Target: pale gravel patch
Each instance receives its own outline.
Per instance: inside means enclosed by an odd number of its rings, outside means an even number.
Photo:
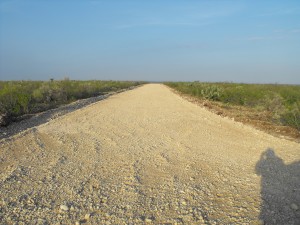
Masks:
[[[137,87],[135,86],[117,91],[104,94],[93,97],[78,100],[69,104],[63,105],[53,109],[47,110],[43,112],[38,113],[34,115],[27,115],[28,118],[20,121],[14,122],[5,127],[0,125],[0,139],[8,138],[12,136],[32,128],[48,122],[56,118],[77,110],[97,102],[105,99],[117,93],[121,93],[121,92],[133,89]]]

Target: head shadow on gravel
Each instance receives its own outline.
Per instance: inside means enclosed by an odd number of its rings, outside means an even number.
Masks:
[[[263,152],[260,159],[257,163],[255,169],[256,173],[261,176],[261,195],[262,201],[261,206],[260,219],[266,224],[300,224],[300,161],[294,162],[290,164],[285,164],[282,159],[278,157],[273,149],[268,149]]]

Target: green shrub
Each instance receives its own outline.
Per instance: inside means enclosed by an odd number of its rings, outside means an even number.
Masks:
[[[294,127],[299,130],[300,130],[300,105],[299,103],[295,103],[292,108],[292,109],[287,111],[284,113],[280,115],[280,119],[283,125],[287,125],[293,127]]]
[[[208,85],[204,86],[201,90],[201,96],[205,98],[206,99],[213,100],[215,101],[220,100],[220,97],[222,93],[222,89],[219,87],[215,85]]]
[[[4,116],[11,119],[23,115],[23,114],[34,113],[59,106],[59,105],[68,103],[75,100],[99,95],[106,92],[118,90],[141,84],[141,82],[101,81],[72,81],[68,79],[65,79],[61,81],[52,80],[48,82],[38,81],[0,81],[0,116],[6,115]]]
[[[288,125],[300,130],[299,124],[300,122],[299,114],[300,96],[300,85],[288,85],[266,84],[246,84],[224,83],[211,83],[189,82],[170,82],[165,84],[183,93],[195,96],[199,98],[222,102],[228,105],[241,105],[259,110],[267,111],[271,112],[273,121],[275,121],[283,125]]]

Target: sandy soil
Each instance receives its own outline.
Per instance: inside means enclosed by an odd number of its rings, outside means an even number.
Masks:
[[[240,123],[221,117],[183,99],[163,85],[157,84],[149,84],[138,88],[112,96],[107,99],[57,118],[0,142],[0,224],[184,224],[300,224],[300,143],[277,138]]]

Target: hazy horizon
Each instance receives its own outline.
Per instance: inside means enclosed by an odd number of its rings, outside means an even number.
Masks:
[[[248,82],[228,81],[217,81],[197,80],[163,80],[159,81],[151,80],[142,80],[122,79],[73,79],[69,77],[66,79],[72,81],[107,81],[134,82],[145,82],[146,84],[157,83],[162,83],[160,84],[171,82],[191,82],[210,83],[224,83],[243,84],[250,84],[275,85],[288,85],[292,86],[296,85],[296,86],[300,85],[300,83],[288,83],[268,82]],[[45,81],[45,82],[53,80],[56,81],[64,81],[67,77],[62,77],[56,79],[52,78],[48,79],[1,79],[0,81],[7,82],[11,82],[9,81],[15,82],[19,81],[24,82],[31,81],[35,82],[35,81],[39,82],[40,81]]]
[[[73,80],[136,80],[157,82],[166,81],[194,81],[217,82],[260,83],[300,84],[300,2],[295,0],[287,1],[211,0],[156,0],[150,1],[122,0],[107,1],[103,0],[49,1],[25,0],[0,0],[0,80],[38,80],[61,79],[68,77]]]

